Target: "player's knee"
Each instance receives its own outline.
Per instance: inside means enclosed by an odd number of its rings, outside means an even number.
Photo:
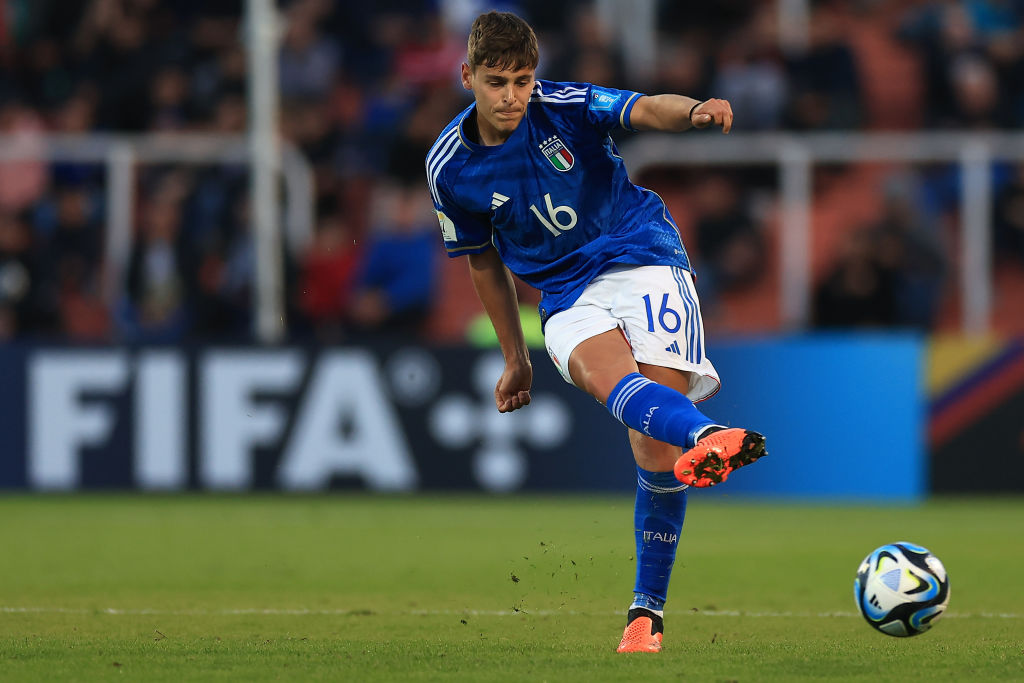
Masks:
[[[599,369],[590,369],[579,365],[572,369],[572,379],[577,386],[603,404],[607,405],[609,397],[618,382]]]
[[[670,472],[682,452],[680,447],[657,440],[630,429],[630,444],[636,464],[646,470],[656,472]]]

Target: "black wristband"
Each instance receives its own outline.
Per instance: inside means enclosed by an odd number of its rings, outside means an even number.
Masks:
[[[703,101],[699,101],[693,105],[689,111],[688,118],[691,124],[693,123],[692,118],[694,110],[699,106],[705,102]]]

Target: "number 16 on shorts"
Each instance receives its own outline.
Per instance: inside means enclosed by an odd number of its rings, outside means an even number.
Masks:
[[[680,329],[682,325],[682,319],[678,312],[668,305],[669,299],[669,293],[665,292],[662,297],[657,315],[657,320],[663,330],[671,334],[677,333]],[[646,310],[648,327],[648,332],[655,332],[655,317],[650,294],[645,294],[643,298]]]

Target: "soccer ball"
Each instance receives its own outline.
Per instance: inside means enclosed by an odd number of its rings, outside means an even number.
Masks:
[[[859,611],[870,625],[885,634],[901,637],[918,635],[929,629],[946,609],[950,593],[949,580],[945,569],[940,560],[923,547],[907,542],[899,542],[879,547],[868,555],[859,566],[854,586],[855,600]]]

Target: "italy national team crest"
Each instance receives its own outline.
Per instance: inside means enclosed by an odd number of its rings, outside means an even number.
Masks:
[[[570,170],[574,164],[574,156],[557,135],[546,139],[538,146],[544,155],[558,171],[565,172]]]

